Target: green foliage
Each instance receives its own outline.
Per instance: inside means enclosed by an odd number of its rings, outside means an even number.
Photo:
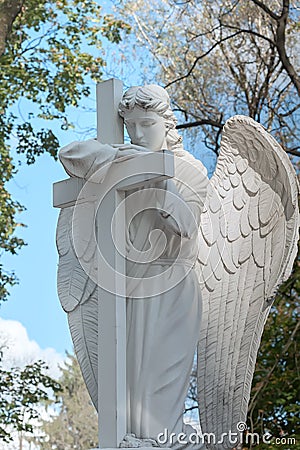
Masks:
[[[67,117],[67,107],[78,107],[80,101],[91,92],[87,84],[88,79],[97,81],[101,79],[104,62],[101,40],[103,36],[113,42],[119,43],[123,33],[129,33],[129,26],[109,14],[103,15],[99,4],[92,0],[79,1],[75,0],[27,0],[13,23],[12,29],[6,38],[5,52],[0,57],[0,162],[1,188],[0,209],[1,213],[0,226],[0,240],[2,249],[13,254],[24,244],[23,240],[14,236],[16,228],[23,225],[17,222],[16,216],[25,208],[11,197],[6,184],[16,173],[11,154],[11,148],[24,155],[27,164],[34,163],[36,157],[46,152],[56,159],[59,143],[53,131],[47,128],[46,121],[57,119],[62,129],[68,129],[71,125]],[[6,273],[0,265],[0,300],[7,299],[8,287],[16,282],[14,275]],[[27,115],[24,119],[12,113],[21,100],[26,102]],[[0,14],[6,14],[5,8],[1,8]],[[98,56],[92,56],[92,48]]]
[[[299,336],[300,324],[299,319],[300,297],[300,261],[299,256],[295,263],[293,273],[289,280],[281,287],[277,296],[266,324],[262,342],[259,353],[253,384],[249,409],[248,420],[251,432],[259,433],[260,437],[268,432],[275,438],[288,438],[297,437],[298,447],[294,444],[292,448],[300,448],[300,437],[299,433],[300,425],[299,415],[300,405],[300,345]]]
[[[14,255],[24,244],[23,240],[13,235],[17,226],[22,226],[24,225],[17,222],[15,216],[23,211],[24,207],[18,202],[12,199],[12,197],[5,187],[5,183],[11,179],[15,173],[15,168],[9,153],[9,149],[5,144],[6,139],[8,138],[12,127],[11,121],[2,116],[0,119],[0,131],[2,128],[2,135],[0,134],[0,212],[0,248]],[[0,299],[5,300],[8,294],[8,290],[7,287],[15,284],[16,280],[14,273],[7,273],[3,268],[2,264],[0,264]]]
[[[59,449],[60,450],[85,449],[98,447],[98,424],[96,411],[92,405],[91,401],[86,389],[77,360],[74,356],[68,354],[68,360],[64,369],[62,369],[62,375],[60,379],[62,390],[56,394],[54,402],[50,407],[56,406],[58,409],[58,414],[53,414],[50,420],[43,420],[39,432],[35,438],[31,438],[30,441],[39,446],[40,449],[45,450]]]
[[[13,431],[33,433],[33,428],[31,421],[40,417],[39,409],[41,401],[47,401],[51,391],[55,393],[59,392],[60,388],[60,384],[44,373],[47,367],[43,362],[39,361],[32,364],[28,365],[23,369],[17,367],[7,370],[0,366],[0,383],[1,387],[0,404],[0,441],[7,443],[12,440]]]

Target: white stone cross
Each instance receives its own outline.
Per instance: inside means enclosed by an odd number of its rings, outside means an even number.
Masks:
[[[76,202],[81,191],[80,202],[85,202],[82,192],[83,186],[87,197],[85,201],[93,199],[98,206],[99,199],[105,194],[96,218],[97,242],[101,254],[107,261],[113,269],[113,275],[109,274],[111,287],[110,292],[103,287],[103,281],[99,277],[103,275],[103,267],[99,261],[100,268],[98,272],[99,295],[98,302],[98,388],[99,448],[117,448],[127,432],[131,432],[127,428],[126,381],[126,282],[124,277],[126,269],[125,246],[125,209],[123,201],[126,195],[126,191],[135,187],[140,187],[150,182],[159,181],[174,176],[174,163],[172,154],[164,151],[145,155],[141,158],[133,158],[118,164],[112,164],[102,184],[91,183],[81,179],[73,177],[54,184],[53,189],[54,207],[61,208],[73,206]],[[123,142],[123,121],[118,114],[118,105],[122,96],[123,86],[121,81],[114,79],[97,84],[97,139],[102,143],[115,144]],[[111,229],[113,215],[119,206],[119,211],[113,225],[116,242],[113,241]]]

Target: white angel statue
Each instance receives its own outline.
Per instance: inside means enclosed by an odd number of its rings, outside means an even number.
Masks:
[[[139,202],[141,210],[126,226],[127,251],[149,251],[148,237],[153,228],[164,232],[163,244],[159,237],[150,250],[159,256],[149,259],[149,263],[129,262],[127,275],[140,278],[139,293],[143,287],[143,279],[162,274],[168,269],[166,277],[160,277],[159,295],[155,285],[151,291],[148,286],[143,298],[137,298],[134,285],[127,289],[127,337],[128,433],[141,444],[129,443],[134,446],[157,441],[157,436],[167,428],[169,434],[191,433],[192,429],[183,423],[183,411],[195,352],[197,347],[199,410],[202,433],[213,433],[216,438],[211,448],[232,448],[236,446],[228,438],[228,431],[239,431],[238,423],[245,421],[256,357],[265,321],[277,287],[290,276],[297,249],[299,219],[297,178],[287,155],[263,127],[249,117],[236,116],[227,121],[223,131],[220,154],[214,174],[210,180],[202,163],[184,150],[167,92],[157,85],[130,88],[124,95],[119,108],[131,140],[130,144],[104,145],[94,140],[69,145],[60,151],[60,159],[69,175],[87,178],[104,166],[137,157],[148,151],[171,150],[175,156],[175,178],[159,183],[159,192],[164,191],[164,196],[157,195],[157,189],[138,189],[133,205]],[[72,207],[61,210],[57,230],[57,242],[59,254],[58,291],[62,306],[67,313],[75,351],[92,401],[97,409],[97,368],[98,354],[97,343],[98,321],[97,316],[98,288],[81,267],[72,242]],[[156,195],[157,209],[143,209]]]

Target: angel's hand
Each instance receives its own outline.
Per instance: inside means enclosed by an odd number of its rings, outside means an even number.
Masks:
[[[133,149],[125,149],[123,150],[119,149],[118,153],[117,153],[115,161],[116,163],[130,159],[136,156],[141,156],[142,153],[140,151]]]
[[[114,144],[110,145],[114,148],[118,148],[120,152],[121,151],[123,152],[129,150],[133,150],[141,152],[148,152],[152,151],[148,149],[147,148],[129,143],[127,144]]]

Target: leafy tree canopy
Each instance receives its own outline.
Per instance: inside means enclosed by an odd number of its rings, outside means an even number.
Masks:
[[[77,360],[74,355],[69,355],[65,368],[62,369],[62,375],[59,381],[62,387],[61,391],[56,393],[54,401],[58,413],[52,415],[49,420],[43,420],[40,427],[40,431],[35,433],[36,437],[29,439],[39,448],[43,450],[49,450],[56,449],[60,450],[83,449],[94,448],[98,447],[98,421],[96,411],[92,404],[83,380]]]
[[[23,369],[16,367],[6,371],[0,364],[0,383],[1,387],[0,404],[0,441],[7,443],[13,440],[14,432],[33,432],[33,427],[32,420],[40,417],[40,403],[47,401],[51,392],[57,393],[60,389],[60,384],[45,373],[47,366],[42,361],[38,361],[28,365]]]
[[[280,289],[267,322],[259,352],[252,389],[248,415],[248,422],[250,426],[250,431],[257,432],[261,435],[268,433],[274,437],[295,438],[296,443],[293,448],[300,449],[299,421],[300,393],[300,377],[299,364],[300,346],[299,337],[300,323],[299,319],[300,297],[300,264],[298,258],[294,265],[294,270],[291,277]]]

